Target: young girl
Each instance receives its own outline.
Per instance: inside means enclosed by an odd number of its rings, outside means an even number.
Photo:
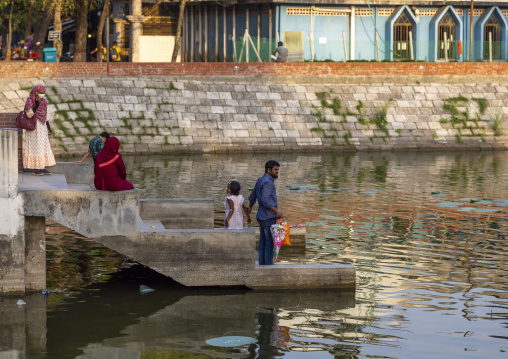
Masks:
[[[225,204],[226,209],[225,220],[225,229],[243,229],[243,218],[242,209],[246,214],[247,218],[247,222],[250,223],[251,219],[249,214],[247,211],[248,207],[244,203],[244,197],[239,194],[241,187],[239,183],[235,181],[228,182],[227,192],[231,196],[226,197]]]

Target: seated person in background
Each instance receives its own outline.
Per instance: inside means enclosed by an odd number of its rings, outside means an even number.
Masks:
[[[110,137],[107,141],[102,150],[95,158],[94,175],[95,173],[94,184],[96,189],[101,190],[114,191],[129,190],[134,188],[132,184],[126,178],[126,168],[121,155],[118,152],[120,145],[120,141],[115,137]]]
[[[276,58],[276,62],[284,63],[287,62],[288,58],[288,50],[287,48],[283,46],[283,42],[279,41],[278,43],[278,47],[275,50],[272,55],[272,58],[275,58],[275,54],[278,53],[278,57]]]
[[[74,161],[74,163],[81,163],[91,154],[94,161],[99,152],[100,153],[103,148],[106,141],[110,138],[110,134],[107,132],[103,132],[98,136],[96,136],[90,140],[88,152],[85,155],[80,161]]]

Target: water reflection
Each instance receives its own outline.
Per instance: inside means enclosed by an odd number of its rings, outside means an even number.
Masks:
[[[351,358],[499,357],[499,348],[507,345],[508,289],[506,255],[508,188],[508,157],[503,152],[441,153],[407,153],[319,154],[262,154],[126,157],[130,178],[144,198],[213,197],[217,212],[222,211],[227,181],[239,180],[244,196],[262,173],[265,160],[273,158],[282,163],[281,174],[276,182],[280,206],[290,222],[307,224],[307,252],[302,256],[282,256],[280,262],[353,263],[357,269],[357,294],[311,292],[274,297],[269,293],[215,290],[185,291],[170,282],[146,281],[153,277],[113,252],[70,232],[48,234],[48,285],[61,290],[48,298],[47,357],[141,357],[145,358],[176,357],[183,352],[199,353],[207,357],[226,357]],[[203,341],[235,330],[259,340],[257,345],[229,352],[206,346]],[[277,340],[276,326],[289,328],[288,349]],[[79,336],[64,344],[59,338],[74,330],[73,323],[80,326]],[[158,290],[141,298],[138,292],[141,283]],[[5,339],[0,346],[6,352],[14,347],[15,339]],[[215,221],[219,227],[223,216],[218,213]]]
[[[146,295],[140,295],[137,284],[142,280],[138,275],[146,275],[143,269],[134,267],[110,278],[109,282],[90,286],[87,290],[69,300],[64,307],[55,308],[48,317],[48,356],[62,358],[154,358],[167,357],[178,352],[206,354],[211,357],[239,357],[268,358],[279,353],[270,341],[264,341],[266,333],[272,329],[273,320],[269,326],[264,319],[256,324],[256,318],[268,314],[273,318],[275,310],[266,308],[284,308],[286,316],[300,316],[311,310],[326,313],[335,313],[345,308],[354,306],[354,293],[333,291],[312,293],[288,292],[263,293],[243,290],[191,289],[178,288],[160,278],[150,284],[158,290]],[[229,353],[220,348],[205,345],[205,340],[225,335],[239,335],[259,338],[259,343],[247,348],[237,348]],[[316,335],[320,330],[318,326],[309,326],[308,331]],[[67,339],[62,343],[62,336]]]

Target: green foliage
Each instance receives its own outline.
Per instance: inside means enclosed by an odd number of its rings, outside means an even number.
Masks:
[[[359,115],[363,114],[362,113],[362,110],[364,106],[362,101],[360,100],[359,99],[358,104],[356,107],[357,110]]]
[[[375,117],[371,118],[370,122],[375,125],[388,136],[388,130],[386,126],[388,123],[386,119],[387,111],[387,106],[385,105],[383,106],[377,107],[375,110],[374,116]]]
[[[481,114],[483,115],[484,114],[487,107],[487,100],[484,98],[472,98],[472,100],[477,102],[479,107],[480,113]]]
[[[456,97],[445,99],[443,107],[452,115],[449,121],[452,125],[458,131],[457,138],[457,142],[461,143],[461,136],[467,135],[468,136],[481,136],[483,141],[485,141],[485,135],[482,131],[485,127],[479,124],[483,121],[478,114],[472,118],[469,109],[469,102],[474,100],[478,105],[480,114],[484,114],[487,108],[488,104],[487,100],[483,98],[472,98],[471,100],[461,95]],[[441,119],[440,123],[447,123],[449,120]],[[464,107],[465,111],[460,111],[457,107]],[[471,133],[463,133],[462,130],[469,130]],[[471,125],[472,122],[475,126]]]
[[[351,133],[350,131],[339,135],[338,131],[345,130],[343,125],[346,121],[346,116],[356,116],[359,124],[368,126],[373,125],[386,134],[386,136],[381,137],[386,143],[386,138],[389,137],[389,132],[387,126],[388,122],[386,118],[387,114],[387,105],[377,107],[373,116],[371,119],[365,119],[363,112],[364,104],[360,99],[356,107],[357,113],[353,112],[348,108],[343,108],[340,99],[334,98],[330,103],[328,100],[329,92],[318,92],[314,94],[320,101],[322,108],[327,108],[332,109],[334,115],[338,115],[343,117],[343,119],[340,123],[329,120],[325,117],[320,109],[313,105],[316,110],[313,115],[317,117],[318,126],[310,129],[313,132],[321,132],[323,138],[332,139],[332,146],[342,145],[336,141],[339,137],[344,140],[344,144],[350,145]],[[318,123],[328,123],[329,127],[322,128]],[[369,140],[374,141],[372,140],[378,136],[374,136]],[[335,127],[342,124],[341,128]]]
[[[499,136],[503,135],[504,132],[502,128],[502,125],[506,118],[506,117],[502,111],[503,110],[498,110],[498,111],[494,113],[491,119],[490,126],[494,132],[494,136]]]
[[[345,133],[343,137],[345,142],[346,142],[347,145],[351,145],[350,140],[352,136],[351,132],[349,131]]]
[[[457,96],[459,97],[449,98],[444,101],[448,102],[453,103],[465,102],[467,103],[469,101],[468,98],[465,97],[461,95]]]

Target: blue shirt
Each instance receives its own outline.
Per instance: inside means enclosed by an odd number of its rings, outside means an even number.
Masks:
[[[256,219],[261,220],[265,220],[269,219],[276,218],[275,213],[268,208],[273,207],[278,209],[276,191],[273,178],[269,174],[265,173],[263,176],[258,179],[254,188],[249,198],[250,205],[252,205],[258,202],[259,206],[256,216]]]

